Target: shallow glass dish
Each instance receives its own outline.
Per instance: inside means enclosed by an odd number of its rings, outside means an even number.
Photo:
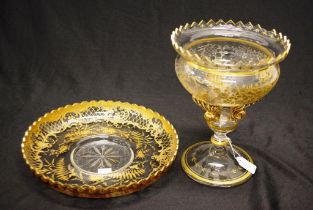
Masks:
[[[89,101],[65,106],[52,111],[41,117],[31,125],[24,135],[22,146],[23,156],[27,164],[34,173],[53,188],[66,194],[74,196],[94,198],[105,198],[125,195],[139,190],[149,185],[160,177],[165,172],[175,159],[178,147],[178,139],[175,129],[164,117],[153,111],[142,106],[122,102],[104,101]]]

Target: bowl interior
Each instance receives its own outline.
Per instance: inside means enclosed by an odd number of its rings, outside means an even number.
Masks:
[[[222,21],[215,22],[211,20],[207,22],[202,21],[199,23],[187,24],[176,29],[172,34],[172,42],[174,47],[179,54],[187,60],[201,66],[221,71],[250,71],[267,67],[283,60],[288,53],[290,46],[289,40],[280,33],[278,33],[274,30],[269,31],[263,28],[259,25],[252,25],[251,23],[243,24],[241,21],[237,23],[230,21],[226,22]]]

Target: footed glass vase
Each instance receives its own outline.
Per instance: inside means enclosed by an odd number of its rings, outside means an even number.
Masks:
[[[204,118],[210,128],[214,133],[210,140],[197,143],[192,145],[184,151],[181,161],[183,169],[189,177],[200,183],[212,186],[223,187],[229,187],[238,185],[248,180],[256,170],[253,160],[247,152],[238,146],[233,145],[227,134],[235,130],[239,122],[246,116],[246,108],[264,97],[276,84],[280,75],[279,63],[287,56],[291,46],[287,37],[273,30],[267,30],[258,25],[254,25],[249,22],[245,24],[240,21],[236,23],[231,20],[226,22],[222,20],[216,21],[210,20],[206,22],[202,21],[198,23],[187,24],[174,30],[171,36],[171,40],[174,48],[178,54],[175,64],[176,73],[179,80],[184,87],[192,96],[194,102],[204,110]]]

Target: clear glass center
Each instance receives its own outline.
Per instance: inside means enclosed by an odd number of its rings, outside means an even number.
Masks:
[[[94,174],[95,175],[107,174],[117,172],[122,170],[131,164],[134,158],[134,153],[127,141],[118,137],[112,136],[100,135],[102,136],[96,136],[85,138],[78,142],[74,147],[71,153],[71,161],[74,167],[79,171],[90,175]]]

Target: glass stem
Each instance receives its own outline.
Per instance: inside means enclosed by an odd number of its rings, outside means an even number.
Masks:
[[[235,126],[234,125],[233,123],[230,119],[231,115],[231,108],[227,107],[222,107],[221,110],[219,119],[216,123],[216,128],[218,129],[212,129],[214,132],[213,136],[211,138],[211,142],[216,146],[224,146],[228,143],[229,137],[227,137],[227,133],[231,131],[231,130],[227,128]]]

